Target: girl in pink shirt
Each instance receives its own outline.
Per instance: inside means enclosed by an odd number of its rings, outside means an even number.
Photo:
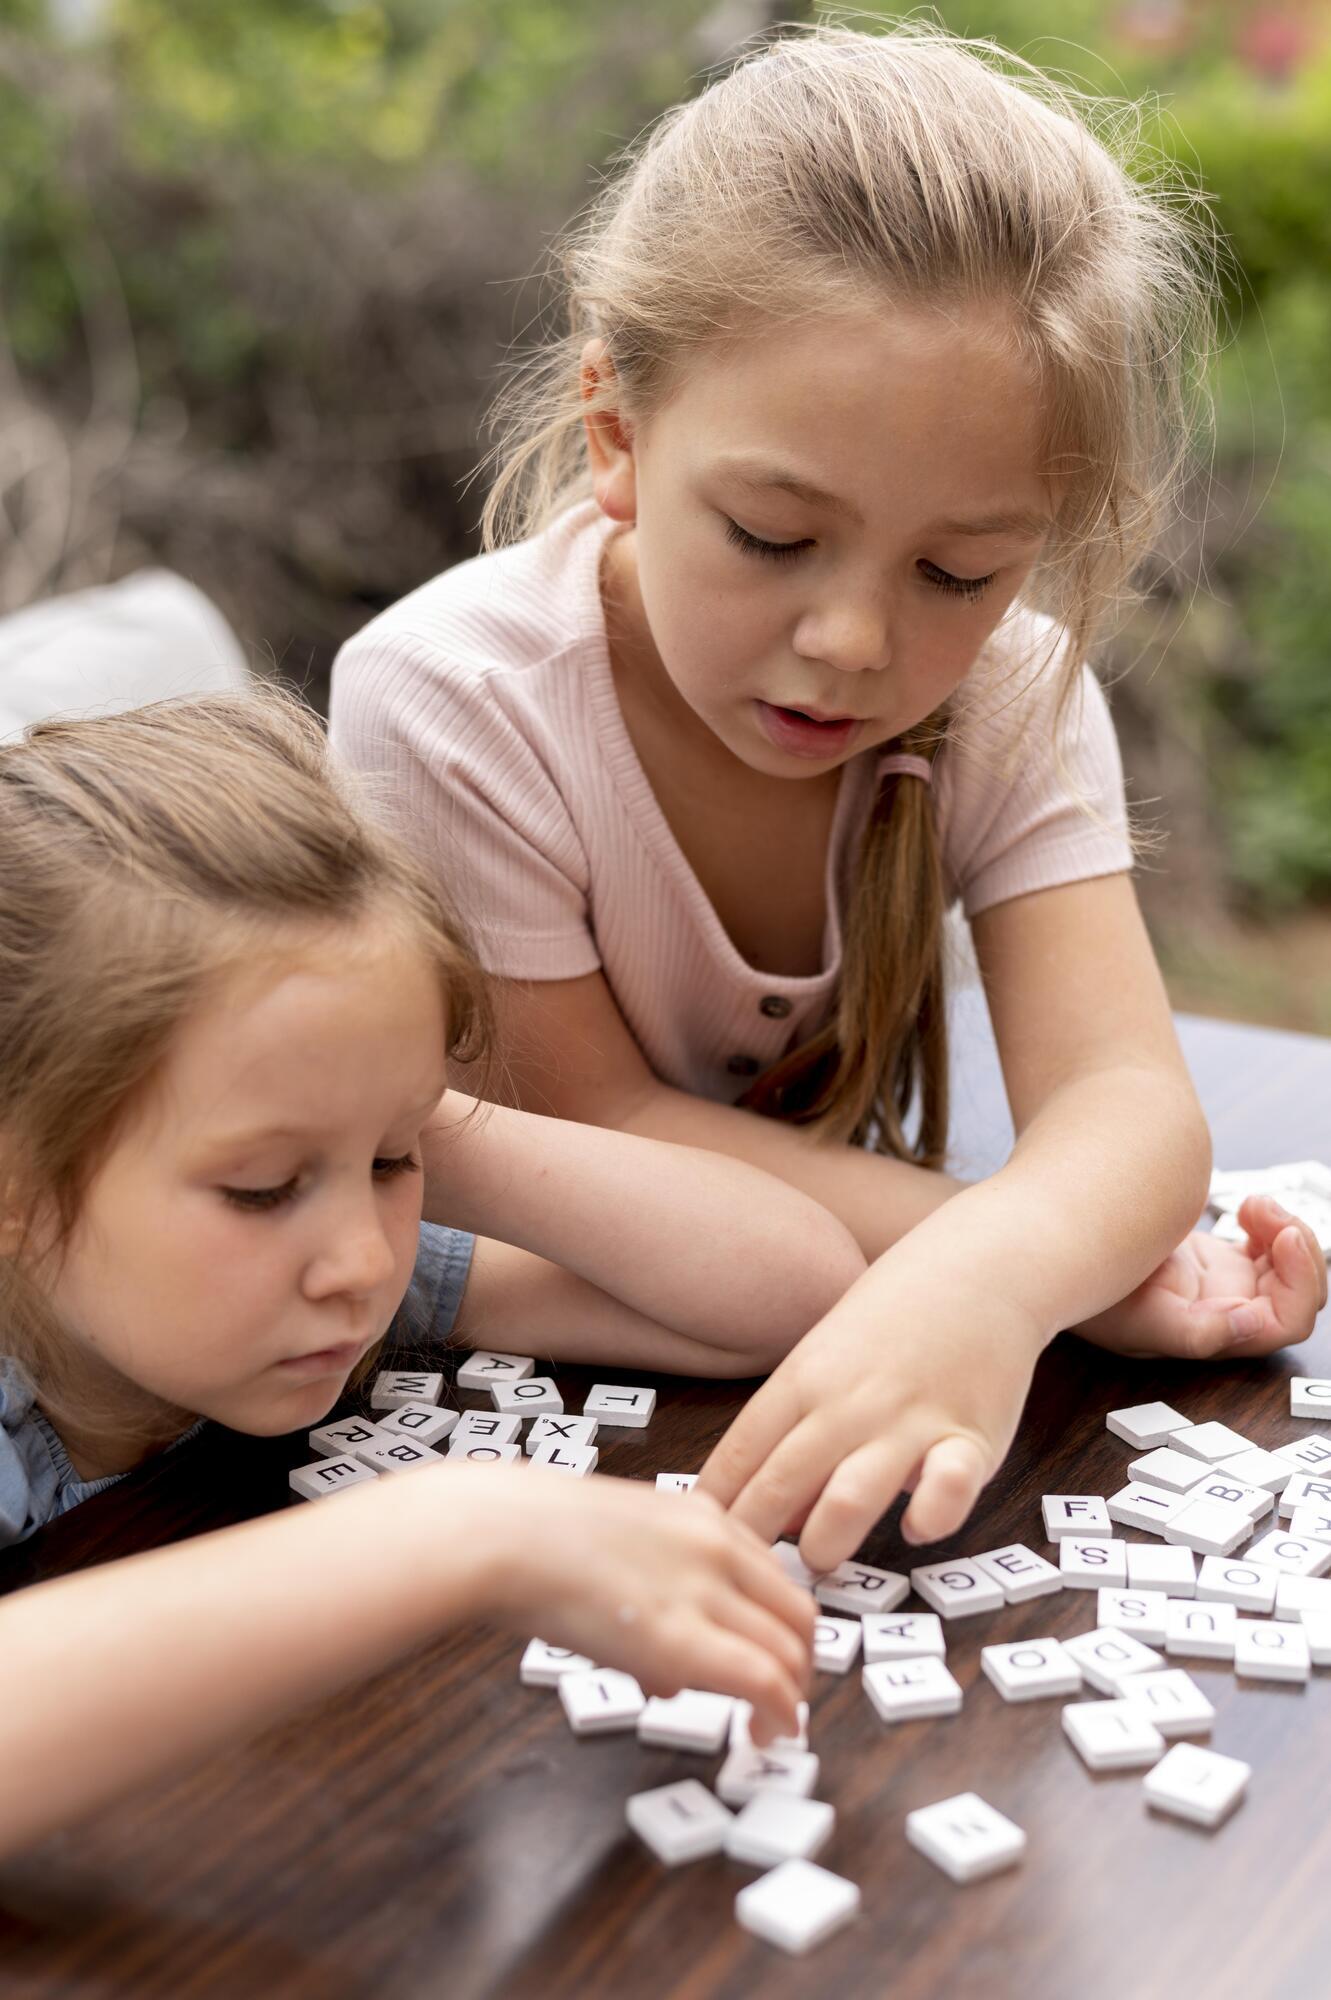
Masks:
[[[712,1456],[701,1483],[766,1535],[803,1520],[802,1553],[818,1569],[848,1554],[903,1487],[910,1541],[954,1532],[1008,1448],[1038,1353],[1062,1326],[1143,1354],[1258,1353],[1309,1331],[1326,1279],[1312,1235],[1267,1201],[1247,1204],[1245,1251],[1185,1235],[1206,1200],[1209,1144],[1136,903],[1118,754],[1087,657],[1175,503],[1211,331],[1212,272],[1202,203],[1137,183],[1056,86],[1018,61],[913,24],[881,35],[819,26],[772,43],[660,121],[566,239],[566,329],[513,378],[484,523],[488,550],[396,605],[344,651],[334,682],[333,732],[352,758],[389,779],[411,839],[472,891],[466,913],[503,991],[508,1086],[521,1105],[691,1143],[764,1165],[841,1215],[873,1262],[844,1298],[777,1366]],[[942,1174],[947,1130],[943,914],[956,901],[970,920],[1018,1136],[1010,1163],[970,1188]]]

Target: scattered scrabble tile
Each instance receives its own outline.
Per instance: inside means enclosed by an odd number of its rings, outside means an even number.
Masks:
[[[479,1349],[470,1354],[457,1372],[456,1385],[459,1390],[486,1393],[496,1381],[521,1379],[531,1376],[535,1370],[535,1358]]]
[[[1122,1683],[1121,1697],[1147,1715],[1161,1735],[1167,1738],[1209,1734],[1215,1713],[1213,1705],[1185,1669],[1173,1668],[1131,1676]]]
[[[1222,1423],[1208,1422],[1192,1426],[1174,1436],[1171,1441],[1171,1448],[1212,1465],[1221,1460],[1252,1448],[1251,1441]]]
[[[752,1705],[745,1700],[737,1699],[733,1704],[729,1738],[731,1749],[741,1747],[753,1748],[750,1727]],[[808,1750],[809,1702],[801,1701],[797,1706],[797,1733],[792,1737],[780,1737],[766,1747],[771,1750]]]
[[[585,1477],[595,1471],[600,1456],[596,1445],[566,1446],[554,1441],[538,1445],[531,1455],[531,1463],[534,1468],[547,1469],[574,1476]]]
[[[348,1418],[312,1430],[308,1435],[309,1446],[319,1455],[327,1457],[357,1456],[359,1448],[382,1439],[381,1427],[358,1418]]]
[[[1062,1728],[1085,1764],[1094,1771],[1138,1768],[1155,1763],[1165,1751],[1165,1740],[1140,1707],[1122,1698],[1072,1704],[1062,1710]]]
[[[443,1461],[439,1454],[406,1438],[388,1438],[383,1443],[365,1448],[362,1461],[381,1473],[394,1474],[440,1466]]]
[[[735,1918],[742,1928],[792,1954],[801,1954],[815,1947],[859,1914],[861,1900],[859,1886],[808,1861],[791,1859],[739,1891],[735,1903]]]
[[[1109,1498],[1106,1507],[1112,1522],[1158,1535],[1162,1532],[1163,1526],[1186,1502],[1187,1496],[1171,1493],[1160,1487],[1132,1482]]]
[[[1007,1702],[1019,1702],[1079,1692],[1083,1683],[1080,1668],[1057,1640],[1050,1637],[982,1647],[980,1655],[981,1669]]]
[[[1196,1575],[1195,1558],[1191,1549],[1185,1546],[1166,1544],[1129,1544],[1127,1548],[1127,1580],[1129,1588],[1161,1591],[1176,1598],[1187,1598],[1194,1595]]]
[[[1299,1472],[1290,1477],[1280,1492],[1277,1502],[1278,1513],[1283,1518],[1289,1518],[1297,1508],[1307,1505],[1331,1505],[1331,1478],[1322,1478]]]
[[[1273,1452],[1257,1448],[1252,1448],[1231,1458],[1219,1461],[1215,1468],[1216,1473],[1230,1476],[1274,1494],[1279,1493],[1286,1484],[1289,1470],[1288,1465]]]
[[[1190,1494],[1188,1504],[1166,1523],[1163,1530],[1164,1540],[1203,1554],[1228,1555],[1249,1538],[1253,1524],[1247,1509],[1218,1501],[1193,1500]]]
[[[953,1714],[960,1710],[963,1696],[961,1686],[940,1659],[929,1656],[896,1661],[884,1661],[867,1666],[861,1671],[864,1688],[881,1721],[886,1723]]]
[[[804,1588],[812,1590],[818,1580],[816,1574],[805,1564],[796,1544],[786,1541],[779,1541],[771,1545],[772,1551],[789,1579]]]
[[[1065,1650],[1070,1653],[1088,1682],[1101,1693],[1114,1696],[1124,1692],[1124,1683],[1137,1674],[1146,1673],[1164,1666],[1163,1657],[1129,1633],[1119,1630],[1097,1629],[1064,1641]]]
[[[1132,1481],[1140,1485],[1152,1485],[1172,1493],[1184,1493],[1206,1476],[1207,1467],[1203,1461],[1171,1447],[1161,1447],[1131,1462],[1128,1469]]]
[[[593,1661],[568,1649],[554,1646],[538,1638],[533,1638],[528,1644],[521,1659],[519,1676],[521,1685],[544,1688],[554,1687],[566,1672],[585,1672],[593,1669]]]
[[[1301,1622],[1309,1648],[1312,1665],[1331,1665],[1331,1611],[1321,1612],[1304,1612]]]
[[[1290,1415],[1297,1417],[1331,1419],[1331,1378],[1307,1378],[1295,1376],[1291,1380]]]
[[[943,1618],[963,1617],[1001,1608],[1004,1602],[1003,1589],[971,1559],[957,1560],[913,1568],[909,1574],[910,1584],[919,1596]]]
[[[1212,1501],[1242,1509],[1253,1525],[1274,1512],[1274,1496],[1269,1490],[1250,1484],[1214,1468],[1206,1478],[1184,1496],[1187,1505],[1202,1501]]]
[[[1290,1519],[1289,1532],[1294,1538],[1309,1541],[1331,1541],[1331,1512],[1324,1507],[1301,1507],[1295,1509]]]
[[[1071,1536],[1110,1536],[1112,1529],[1104,1498],[1098,1495],[1045,1495],[1042,1499],[1042,1510],[1047,1539],[1054,1541]]]
[[[1064,1537],[1059,1542],[1061,1580],[1067,1588],[1092,1589],[1102,1586],[1123,1587],[1127,1582],[1127,1544],[1119,1540]]]
[[[733,1821],[733,1816],[698,1779],[688,1779],[630,1796],[626,1803],[626,1820],[631,1829],[665,1865],[676,1865],[721,1852]]]
[[[853,1615],[894,1611],[910,1592],[910,1578],[897,1572],[847,1560],[811,1583],[819,1603],[828,1609]]]
[[[385,1371],[377,1375],[371,1391],[371,1407],[375,1409],[391,1409],[410,1402],[437,1404],[442,1391],[443,1377],[440,1373],[417,1373]]]
[[[1205,1556],[1197,1582],[1196,1595],[1199,1600],[1228,1602],[1243,1610],[1268,1613],[1273,1610],[1277,1585],[1281,1572],[1272,1566],[1233,1558]]]
[[[1188,1743],[1176,1743],[1144,1778],[1142,1786],[1150,1806],[1209,1828],[1219,1825],[1239,1803],[1250,1775],[1250,1766],[1241,1761]]]
[[[670,1698],[649,1697],[638,1719],[638,1739],[645,1744],[711,1754],[718,1752],[726,1742],[734,1705],[733,1698],[705,1691],[685,1690]]]
[[[1331,1440],[1321,1435],[1315,1435],[1275,1447],[1274,1455],[1285,1460],[1293,1470],[1324,1476],[1331,1472]]]
[[[613,1669],[595,1668],[585,1671],[563,1673],[556,1682],[558,1694],[573,1732],[578,1736],[609,1733],[633,1729],[645,1705],[645,1698],[638,1682],[633,1676]]]
[[[905,1831],[908,1842],[958,1883],[980,1880],[1020,1861],[1027,1844],[1026,1832],[974,1793],[965,1793],[906,1814]]]
[[[655,1480],[656,1491],[683,1494],[690,1492],[696,1483],[698,1475],[690,1473],[657,1473]]]
[[[835,1827],[835,1808],[828,1802],[768,1791],[750,1800],[739,1812],[726,1830],[726,1852],[732,1860],[767,1869],[793,1859],[812,1860],[825,1846]]]
[[[352,1456],[322,1457],[313,1463],[291,1470],[288,1483],[291,1489],[305,1498],[319,1498],[377,1476],[376,1471]]]
[[[1186,1599],[1170,1599],[1167,1606],[1165,1650],[1169,1657],[1229,1658],[1234,1657],[1237,1611],[1233,1604],[1221,1601],[1201,1603]]]
[[[547,1413],[534,1417],[528,1429],[523,1449],[527,1455],[532,1455],[540,1444],[559,1443],[571,1446],[587,1446],[595,1442],[598,1430],[595,1420],[575,1415]],[[691,1480],[697,1475],[680,1475]]]
[[[1015,1544],[976,1556],[973,1560],[981,1570],[999,1584],[1007,1603],[1015,1604],[1040,1596],[1057,1592],[1063,1588],[1063,1579],[1056,1567],[1023,1545]]]
[[[1301,1622],[1272,1622],[1238,1619],[1235,1632],[1234,1661],[1236,1675],[1245,1678],[1305,1682],[1310,1676],[1311,1662],[1307,1636]]]
[[[463,1443],[508,1444],[515,1443],[520,1436],[522,1419],[515,1415],[469,1410],[461,1414],[451,1434],[450,1449]]]
[[[881,1661],[923,1657],[945,1658],[946,1648],[941,1619],[934,1613],[898,1613],[866,1614],[863,1620],[863,1656],[866,1664],[875,1664]]]
[[[846,1673],[860,1653],[862,1631],[861,1621],[857,1618],[840,1618],[824,1616],[816,1620],[814,1629],[813,1654],[815,1667],[823,1671]]]
[[[1164,1590],[1130,1588],[1126,1590],[1102,1588],[1097,1597],[1096,1623],[1098,1628],[1107,1628],[1129,1632],[1147,1646],[1160,1646],[1164,1645],[1167,1596]]]
[[[1259,1538],[1246,1552],[1253,1560],[1268,1563],[1288,1575],[1315,1578],[1321,1577],[1331,1566],[1331,1545],[1317,1541],[1306,1541],[1278,1530]]]
[[[400,1405],[384,1416],[377,1427],[381,1434],[407,1437],[422,1448],[433,1448],[453,1431],[459,1421],[459,1412],[426,1402],[414,1402]]]
[[[356,1441],[344,1455],[353,1457],[377,1472],[383,1469],[378,1463],[378,1455],[386,1445],[395,1441],[396,1434],[376,1424],[369,1427],[369,1436]]]
[[[562,1415],[564,1407],[562,1396],[553,1378],[532,1376],[517,1380],[491,1382],[489,1391],[495,1411],[509,1414],[531,1415],[542,1414]]]
[[[739,1807],[765,1792],[787,1793],[808,1797],[812,1792],[818,1779],[819,1757],[812,1752],[773,1745],[761,1748],[749,1743],[732,1746],[717,1777],[715,1786],[718,1796],[728,1804]]]
[[[494,1444],[467,1437],[455,1436],[448,1442],[447,1460],[480,1464],[504,1462],[522,1462],[523,1454],[518,1443],[506,1442]]]
[[[637,1429],[646,1428],[654,1411],[657,1393],[653,1388],[597,1383],[589,1390],[584,1402],[583,1413],[603,1425]]]
[[[1164,1402],[1154,1402],[1109,1412],[1106,1418],[1106,1429],[1140,1451],[1146,1451],[1167,1444],[1172,1435],[1190,1427],[1190,1421]]]
[[[1304,1619],[1310,1614],[1321,1614],[1331,1612],[1331,1579],[1320,1579],[1281,1573],[1278,1581],[1274,1611],[1277,1620],[1293,1620]]]

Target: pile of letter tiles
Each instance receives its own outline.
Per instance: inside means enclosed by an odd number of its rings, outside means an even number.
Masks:
[[[1241,1802],[1251,1766],[1193,1740],[1210,1736],[1215,1710],[1187,1669],[1189,1659],[1231,1660],[1240,1682],[1307,1681],[1313,1666],[1331,1664],[1331,1435],[1306,1432],[1267,1452],[1219,1422],[1197,1423],[1158,1401],[1108,1413],[1107,1426],[1129,1449],[1123,1484],[1112,1495],[1046,1494],[1041,1529],[1056,1562],[1021,1544],[896,1572],[853,1561],[815,1577],[788,1541],[774,1545],[785,1570],[816,1597],[815,1668],[842,1675],[858,1662],[865,1694],[882,1724],[958,1714],[964,1692],[945,1664],[948,1621],[1068,1589],[1095,1595],[1092,1628],[1070,1639],[1038,1638],[981,1647],[981,1670],[1006,1702],[1095,1695],[1064,1704],[1060,1722],[1073,1752],[1093,1771],[1141,1772],[1144,1802],[1157,1812],[1216,1829]],[[809,1743],[807,1703],[796,1736],[759,1748],[750,1741],[748,1704],[701,1689],[649,1700],[633,1677],[532,1638],[521,1659],[521,1683],[554,1694],[576,1736],[635,1731],[640,1743],[722,1759],[711,1786],[691,1777],[628,1798],[628,1826],[667,1867],[722,1853],[759,1874],[736,1894],[735,1917],[744,1929],[792,1953],[807,1952],[859,1913],[859,1887],[815,1862],[835,1829],[835,1806],[816,1797],[820,1759]],[[342,1419],[309,1434],[316,1461],[291,1473],[291,1487],[308,1498],[383,1475],[451,1458],[520,1460],[579,1477],[595,1469],[598,1426],[646,1427],[656,1392],[623,1384],[594,1384],[579,1415],[565,1414],[559,1393],[530,1358],[484,1351],[470,1356],[457,1375],[459,1389],[489,1391],[494,1413],[440,1409],[441,1375],[381,1374],[371,1396],[372,1420]],[[957,1883],[969,1883],[1020,1861],[1026,1833],[975,1793],[963,1793],[905,1814],[905,1839]],[[1291,1416],[1331,1420],[1331,1379],[1292,1378]],[[658,1488],[687,1495],[696,1474],[659,1472]],[[1122,1527],[1150,1536],[1146,1542],[1119,1538]]]

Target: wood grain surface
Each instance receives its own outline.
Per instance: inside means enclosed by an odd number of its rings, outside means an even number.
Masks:
[[[1007,1706],[977,1669],[983,1643],[1091,1628],[1095,1594],[1070,1592],[948,1626],[949,1663],[966,1690],[959,1717],[883,1727],[851,1674],[817,1676],[811,1735],[838,1827],[821,1861],[861,1884],[864,1915],[807,1960],[790,1960],[738,1930],[732,1900],[753,1871],[719,1858],[667,1871],[626,1831],[627,1794],[683,1776],[713,1777],[719,1761],[640,1747],[631,1736],[575,1741],[553,1693],[519,1687],[517,1642],[476,1628],[454,1634],[393,1671],[54,1839],[0,1870],[0,1995],[320,1997],[405,1996],[740,2000],[820,1993],[897,1999],[1161,2000],[1312,2000],[1331,1991],[1330,1672],[1301,1687],[1239,1685],[1223,1662],[1185,1663],[1218,1708],[1211,1744],[1254,1765],[1248,1798],[1215,1834],[1147,1813],[1138,1774],[1089,1775],[1061,1734],[1058,1699]],[[1161,1396],[1195,1419],[1223,1418],[1265,1446],[1324,1429],[1288,1417],[1288,1376],[1331,1373],[1331,1315],[1306,1346],[1254,1365],[1143,1368],[1062,1337],[1042,1359],[1013,1452],[962,1535],[938,1557],[1024,1540],[1046,1553],[1038,1506],[1043,1492],[1113,1491],[1131,1451],[1103,1428],[1108,1408]],[[286,1468],[307,1458],[302,1439],[254,1441],[214,1432],[92,1501],[0,1561],[3,1589],[287,1504]],[[1331,1155],[1331,1042],[1185,1019],[1179,1027],[1226,1167]],[[1017,1871],[960,1889],[905,1844],[905,1813],[963,1790],[975,1790],[1028,1831],[1028,1855]],[[647,1432],[601,1432],[603,1469],[630,1477],[697,1468],[743,1398],[744,1387],[657,1379],[658,1410]],[[979,1014],[963,1019],[958,1101],[963,1153],[975,1169],[1001,1160],[1009,1134],[988,1033]],[[892,1514],[860,1552],[871,1562],[909,1567]],[[557,1370],[568,1408],[579,1409],[591,1370]]]

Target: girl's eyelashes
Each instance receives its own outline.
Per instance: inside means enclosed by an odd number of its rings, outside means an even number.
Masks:
[[[726,538],[729,543],[747,552],[776,561],[789,560],[811,544],[806,541],[784,544],[771,542],[752,536],[737,523],[727,517],[726,526]]]
[[[420,1161],[410,1154],[406,1154],[395,1158],[376,1158],[373,1163],[373,1170],[376,1178],[380,1180],[390,1180],[402,1174],[420,1172]]]
[[[730,544],[759,557],[778,562],[791,560],[813,544],[806,540],[785,544],[770,542],[751,535],[737,523],[726,518],[726,539]],[[959,578],[931,563],[921,560],[919,569],[932,587],[946,594],[961,596],[971,600],[979,598],[995,580],[997,572],[978,578]]]
[[[264,1212],[273,1210],[292,1199],[298,1190],[298,1178],[293,1177],[282,1184],[266,1188],[237,1188],[222,1186],[219,1191],[229,1204],[246,1212]],[[376,1157],[372,1163],[372,1174],[377,1181],[386,1182],[402,1174],[420,1172],[420,1163],[412,1154],[395,1157]]]
[[[934,587],[948,594],[959,595],[972,599],[980,597],[995,579],[997,572],[973,579],[959,578],[922,559],[919,566],[922,572]]]

